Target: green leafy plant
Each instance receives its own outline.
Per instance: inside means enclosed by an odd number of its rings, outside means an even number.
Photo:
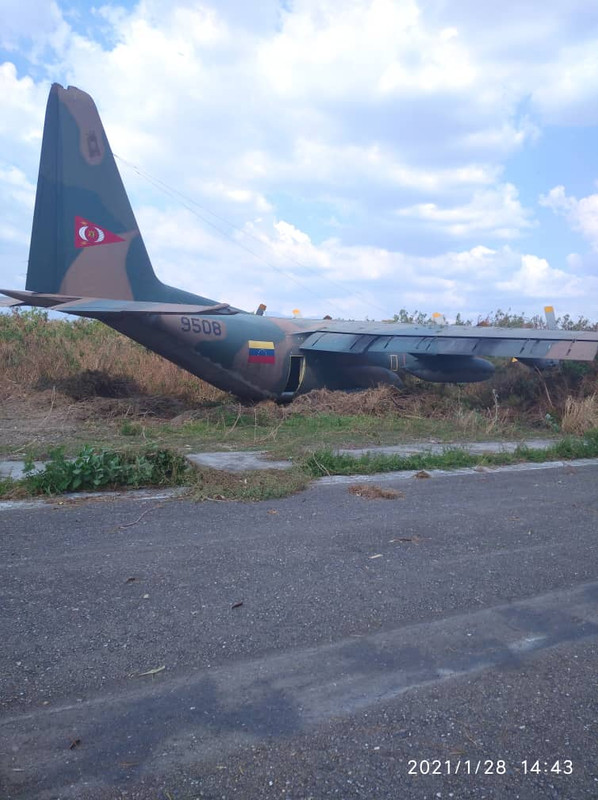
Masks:
[[[50,458],[42,470],[36,472],[32,459],[28,459],[25,464],[25,484],[30,493],[51,495],[70,491],[93,490],[123,486],[136,488],[141,486],[156,485],[176,485],[184,482],[190,469],[184,457],[168,449],[149,448],[141,452],[133,452],[98,449],[85,445],[73,459],[66,458],[63,448],[56,448],[50,452]]]

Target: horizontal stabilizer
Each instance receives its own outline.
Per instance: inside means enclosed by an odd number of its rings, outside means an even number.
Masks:
[[[12,298],[17,301],[22,305],[26,305],[38,307],[50,308],[62,302],[67,302],[79,299],[81,298],[57,294],[47,294],[28,291],[20,291],[16,290],[0,289],[0,293]]]
[[[6,299],[4,300],[0,300],[0,308],[7,308],[18,307],[26,304],[16,299]]]
[[[77,297],[55,294],[45,294],[26,291],[0,290],[1,292],[14,298],[13,303],[42,307],[67,313],[100,315],[126,313],[131,314],[165,314],[169,315],[186,314],[232,314],[238,312],[225,303],[210,305],[165,303],[159,302]]]
[[[76,314],[117,314],[122,313],[131,314],[163,314],[168,315],[193,314],[229,314],[237,312],[231,310],[228,304],[217,304],[209,306],[203,305],[167,303],[144,301],[117,300],[100,298],[82,298],[54,305],[53,310]]]

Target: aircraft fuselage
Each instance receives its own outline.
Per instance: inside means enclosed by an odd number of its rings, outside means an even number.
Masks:
[[[381,383],[402,386],[400,373],[410,373],[424,380],[435,382],[472,382],[487,380],[494,371],[493,364],[480,357],[414,355],[376,346],[361,353],[334,353],[303,351],[301,346],[313,333],[313,320],[274,318],[242,313],[229,315],[155,314],[143,316],[92,315],[201,378],[223,390],[251,400],[267,399],[290,400],[295,396],[318,388],[339,389],[358,389],[372,387]],[[320,321],[318,326],[325,329],[327,321]]]
[[[2,290],[18,305],[30,305],[98,319],[213,385],[247,400],[273,399],[287,400],[316,388],[351,390],[371,387],[381,383],[399,386],[404,372],[433,382],[471,382],[489,379],[495,367],[483,357],[513,357],[533,367],[553,364],[562,359],[592,361],[598,352],[598,332],[556,331],[553,313],[548,330],[508,329],[472,326],[403,324],[394,322],[282,319],[247,313],[231,305],[163,283],[155,274],[95,104],[90,96],[78,88],[53,84],[47,103],[25,290]]]

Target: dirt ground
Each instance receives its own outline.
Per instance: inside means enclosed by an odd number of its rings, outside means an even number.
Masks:
[[[115,398],[93,397],[77,401],[53,389],[40,392],[17,394],[3,400],[0,406],[0,453],[6,455],[22,455],[30,451],[39,452],[63,445],[74,445],[100,441],[105,443],[117,438],[124,421],[143,422],[144,427],[153,427],[172,420],[186,411],[186,405],[180,400],[155,397],[143,397]]]
[[[74,455],[84,445],[103,447],[142,447],[150,443],[181,449],[266,449],[274,456],[318,448],[394,444],[406,441],[473,441],[490,437],[514,439],[546,434],[544,413],[524,414],[508,406],[472,409],[458,395],[443,388],[417,392],[399,392],[393,387],[383,386],[361,392],[349,393],[317,390],[298,398],[289,405],[279,405],[270,401],[248,406],[227,395],[199,402],[189,398],[144,393],[132,379],[113,378],[99,371],[88,371],[49,389],[22,388],[6,382],[0,388],[0,456],[17,459],[28,455],[45,459],[53,448],[64,446],[68,455]],[[584,430],[595,425],[596,403],[592,395],[589,411],[577,403],[584,416]]]
[[[0,402],[0,455],[17,457],[32,451],[41,457],[56,446],[64,446],[72,450],[83,444],[123,444],[128,437],[123,437],[123,426],[129,423],[142,427],[144,436],[151,436],[166,423],[174,430],[189,421],[214,416],[214,404],[199,405],[174,397],[144,394],[129,379],[117,380],[99,372],[87,372],[46,390],[13,388]],[[380,387],[354,394],[319,390],[298,398],[289,406],[282,406],[268,400],[254,406],[244,406],[235,399],[223,395],[218,407],[222,411],[229,411],[233,416],[244,413],[258,414],[276,427],[290,412],[310,416],[314,414],[363,415],[375,417],[412,411],[413,399],[403,398],[391,387]]]

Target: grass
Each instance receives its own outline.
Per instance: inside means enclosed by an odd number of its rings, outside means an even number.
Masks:
[[[579,438],[563,439],[553,454],[542,450],[539,459],[577,457],[585,432],[598,427],[598,363],[565,363],[554,373],[541,374],[518,364],[499,362],[493,381],[463,386],[426,384],[407,377],[404,391],[385,386],[353,394],[318,390],[299,397],[286,407],[270,402],[242,404],[96,321],[49,319],[45,311],[34,310],[0,315],[0,452],[46,459],[60,445],[63,462],[80,459],[77,476],[65,477],[71,467],[63,466],[54,488],[40,491],[59,491],[62,480],[71,488],[87,470],[95,477],[84,477],[89,489],[100,474],[88,464],[96,459],[98,469],[110,475],[113,453],[127,453],[119,485],[145,485],[149,479],[142,466],[149,450],[176,453],[213,450],[265,449],[273,458],[291,458],[297,466],[293,470],[228,476],[205,470],[189,479],[196,499],[268,499],[299,490],[312,476],[407,469],[428,469],[503,463],[536,458],[536,451],[517,451],[515,455],[471,456],[453,447],[440,456],[374,456],[360,460],[332,454],[337,448],[386,445],[425,440],[450,444],[488,439],[511,440],[566,433]],[[31,491],[35,488],[0,480],[0,497]],[[490,322],[507,325],[521,324],[520,318],[497,311]],[[565,318],[564,327],[577,327],[574,322]],[[115,480],[101,485],[117,486]],[[80,453],[90,447],[85,459]]]
[[[162,486],[188,486],[190,498],[197,501],[209,500],[218,501],[234,500],[249,501],[277,499],[304,489],[310,481],[309,475],[300,466],[282,471],[263,470],[240,473],[232,473],[211,469],[194,470],[179,452],[157,448],[146,448],[143,452],[133,450],[119,451],[94,448],[88,444],[73,459],[68,458],[62,448],[55,449],[41,471],[36,471],[31,458],[25,464],[25,478],[18,480],[8,478],[0,480],[0,498],[15,499],[38,495],[53,496],[69,492],[126,489]]]
[[[18,310],[8,314],[0,314],[0,370],[3,380],[0,384],[0,399],[16,388],[27,390],[36,387],[49,387],[71,382],[71,391],[76,391],[77,376],[91,372],[109,374],[114,382],[120,378],[143,393],[154,395],[166,395],[193,403],[221,401],[227,395],[180,369],[175,365],[97,321],[84,319],[49,319],[46,311],[37,309],[24,311]]]
[[[18,491],[19,487],[18,482],[11,478],[0,478],[0,498],[18,497],[24,495],[25,491]]]
[[[504,452],[483,454],[473,454],[457,447],[447,448],[443,453],[423,453],[406,456],[390,454],[367,454],[357,457],[325,450],[314,452],[304,461],[304,467],[310,476],[314,478],[333,475],[367,475],[392,471],[414,471],[440,469],[450,469],[480,466],[499,466],[527,462],[538,462],[584,458],[598,458],[598,428],[581,437],[566,437],[546,449],[532,448],[525,446],[517,447],[513,453]]]
[[[516,411],[503,414],[500,409],[471,409],[452,394],[438,396],[432,392],[429,396],[409,395],[401,397],[402,408],[393,412],[383,408],[376,414],[307,410],[301,407],[302,397],[289,406],[280,407],[265,403],[252,407],[214,408],[202,413],[202,417],[175,426],[165,423],[153,428],[151,436],[172,446],[187,447],[197,451],[251,449],[267,450],[273,458],[301,458],[307,451],[349,447],[391,445],[424,440],[449,443],[464,441],[481,441],[491,438],[499,440],[517,440],[544,436],[560,432],[560,418],[536,415],[531,419]],[[401,396],[394,388],[384,387],[363,394],[378,393],[382,395]],[[342,394],[322,391],[314,394],[338,395]],[[584,429],[581,423],[576,433],[581,433]],[[588,423],[592,418],[586,414],[584,418]],[[360,398],[351,396],[355,404]]]
[[[144,429],[141,423],[125,420],[122,424],[119,431],[120,435],[129,437],[133,437],[142,436],[144,432]]]
[[[299,466],[286,470],[262,470],[240,473],[229,473],[217,470],[201,469],[194,479],[189,495],[195,501],[211,500],[216,501],[259,501],[279,499],[296,493],[306,488],[311,479],[308,473]]]
[[[314,478],[333,475],[368,475],[392,471],[421,471],[482,466],[492,467],[527,462],[539,462],[585,458],[598,458],[598,428],[580,437],[565,437],[547,449],[520,446],[512,453],[472,454],[453,446],[440,453],[423,453],[405,456],[372,453],[359,457],[323,450],[312,453],[288,470],[262,470],[234,473],[211,469],[192,470],[182,456],[176,452],[151,448],[142,453],[95,450],[91,447],[84,448],[75,459],[68,460],[62,450],[55,451],[43,471],[33,472],[32,462],[28,466],[29,475],[19,481],[8,479],[0,480],[0,497],[13,498],[39,494],[52,495],[74,491],[126,488],[138,488],[144,486],[189,486],[189,498],[198,501],[258,501],[278,499],[300,491]],[[393,498],[401,495],[391,490],[391,494],[372,494],[368,489],[363,496]]]
[[[265,402],[252,407],[230,402],[221,406],[189,409],[169,420],[164,419],[164,409],[155,409],[154,398],[132,398],[108,399],[96,397],[75,403],[60,393],[48,391],[3,403],[4,423],[0,431],[0,452],[15,455],[30,453],[38,458],[45,458],[52,447],[63,445],[67,454],[73,457],[84,444],[114,449],[131,448],[142,449],[150,444],[189,452],[258,449],[267,451],[275,458],[286,457],[299,458],[308,450],[357,446],[372,446],[424,440],[447,442],[493,438],[519,439],[545,435],[550,428],[542,418],[534,423],[515,413],[496,424],[487,411],[469,409],[453,398],[411,396],[401,397],[402,409],[393,413],[382,407],[377,414],[359,412],[356,407],[338,411],[301,408],[302,397],[288,407]],[[366,397],[373,394],[399,395],[391,386],[360,393]],[[319,391],[320,395],[336,396],[341,393]],[[356,404],[361,398],[353,395],[352,400]]]
[[[73,459],[67,458],[63,448],[56,448],[51,454],[43,469],[36,471],[32,459],[28,459],[25,464],[25,477],[17,483],[33,495],[39,494],[54,495],[66,492],[123,488],[138,488],[144,486],[173,486],[187,482],[191,469],[187,461],[179,454],[169,449],[147,448],[143,452],[106,450],[85,446]]]
[[[309,415],[289,413],[283,418],[269,418],[256,411],[250,412],[231,422],[227,415],[216,413],[211,417],[187,423],[177,428],[173,428],[167,424],[153,430],[158,439],[164,438],[174,445],[188,445],[198,450],[267,449],[273,457],[298,457],[307,450],[322,446],[339,447],[351,444],[377,445],[431,437],[447,440],[454,436],[454,426],[423,418],[406,420],[391,416],[373,417],[354,415],[341,416],[327,413]]]
[[[564,411],[561,422],[561,427],[563,432],[569,434],[582,434],[589,429],[598,428],[598,398],[596,393],[589,396],[576,399],[576,398],[569,397],[565,400]]]

